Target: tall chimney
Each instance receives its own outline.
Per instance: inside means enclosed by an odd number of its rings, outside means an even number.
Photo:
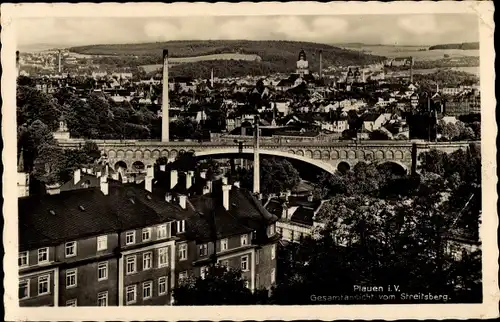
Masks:
[[[168,75],[168,50],[164,49],[163,52],[163,75],[162,98],[162,135],[161,142],[169,142],[169,98]]]
[[[58,53],[58,73],[61,74],[62,70],[62,64],[61,66],[62,57],[61,50],[59,50]]]
[[[260,191],[260,170],[259,149],[259,117],[257,114],[254,119],[255,120],[254,133],[254,154],[253,175],[253,192],[257,195]]]
[[[410,83],[413,83],[413,72],[414,58],[412,57],[410,57]]]
[[[226,210],[229,210],[229,192],[233,186],[225,184],[222,186],[223,194],[223,205]]]
[[[214,86],[214,76],[213,69],[212,67],[211,74],[211,88],[215,87]]]
[[[319,53],[319,79],[322,79],[322,50],[320,50]]]
[[[170,189],[173,189],[174,187],[178,182],[178,175],[177,170],[171,170],[170,175]]]
[[[19,76],[20,70],[20,52],[18,51],[16,51],[16,75]]]

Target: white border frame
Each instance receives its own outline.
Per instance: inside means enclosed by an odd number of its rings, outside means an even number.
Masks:
[[[214,4],[202,3],[148,4],[143,3],[115,4],[111,3],[93,4],[1,4],[2,34],[2,77],[3,119],[2,133],[4,146],[3,161],[5,169],[3,178],[4,214],[12,214],[4,218],[4,248],[5,294],[4,299],[6,320],[70,320],[74,321],[95,320],[162,320],[167,314],[171,320],[191,320],[250,319],[254,320],[275,319],[287,320],[300,319],[383,319],[392,320],[402,318],[412,319],[435,318],[490,318],[498,316],[498,251],[496,233],[498,221],[496,214],[496,150],[495,141],[497,133],[495,118],[494,70],[493,17],[494,7],[491,1],[478,2],[470,1],[461,2],[443,1],[439,2],[396,2],[388,3],[368,2],[302,3],[241,3],[237,4],[219,3]],[[166,16],[197,16],[216,15],[221,16],[266,15],[328,15],[367,14],[470,13],[479,15],[480,33],[480,68],[482,119],[483,217],[480,231],[483,253],[483,304],[368,305],[273,306],[190,307],[188,311],[183,307],[149,307],[146,311],[141,307],[112,307],[92,309],[76,308],[61,310],[54,308],[20,308],[17,297],[18,269],[15,257],[18,253],[17,227],[17,216],[12,213],[17,210],[16,185],[16,127],[15,94],[16,88],[15,79],[16,17],[117,17],[158,16]]]

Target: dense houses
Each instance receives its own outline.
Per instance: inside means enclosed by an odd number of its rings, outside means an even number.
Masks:
[[[31,196],[20,164],[18,185],[19,189],[19,290],[20,306],[80,306],[169,305],[173,303],[172,290],[190,276],[204,277],[211,263],[241,270],[247,287],[252,291],[271,288],[276,279],[276,255],[279,238],[276,229],[277,217],[266,210],[257,196],[239,187],[239,182],[231,182],[225,177],[209,178],[204,171],[180,173],[163,165],[148,168],[145,178],[139,182],[128,182],[106,165],[76,170],[71,181],[57,186],[47,186],[47,194]]]

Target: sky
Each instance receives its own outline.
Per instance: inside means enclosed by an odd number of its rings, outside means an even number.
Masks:
[[[330,44],[345,43],[354,43],[422,46],[446,43],[479,42],[478,20],[476,15],[468,14],[424,14],[422,15],[353,15],[321,16],[287,16],[171,17],[102,18],[23,18],[18,24],[18,45],[20,49],[46,44],[62,47],[82,45],[139,43],[176,40],[218,40],[222,39],[273,40],[284,40],[307,41]]]

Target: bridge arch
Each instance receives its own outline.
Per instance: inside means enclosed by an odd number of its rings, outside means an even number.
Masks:
[[[304,156],[298,154],[294,154],[283,151],[277,150],[272,150],[260,149],[260,154],[262,155],[277,156],[302,161],[316,166],[330,173],[335,173],[336,167],[329,163],[323,161],[319,159],[314,159]],[[225,148],[223,149],[213,149],[204,151],[200,151],[195,153],[195,157],[201,157],[218,155],[231,154],[238,154],[238,148]],[[253,154],[253,149],[243,149],[242,154]]]
[[[342,173],[344,173],[350,170],[351,168],[350,164],[348,162],[342,161],[337,166],[337,170]]]
[[[139,160],[135,161],[132,165],[132,169],[138,171],[143,171],[145,169],[145,165],[142,161]]]
[[[127,164],[125,164],[127,163],[121,160],[120,160],[115,163],[114,168],[117,171],[121,170],[119,169],[126,170],[128,168]]]
[[[400,162],[393,160],[386,160],[388,161],[380,162],[378,165],[378,167],[386,167],[390,169],[393,173],[401,175],[409,173],[408,172],[408,167],[404,164]]]

